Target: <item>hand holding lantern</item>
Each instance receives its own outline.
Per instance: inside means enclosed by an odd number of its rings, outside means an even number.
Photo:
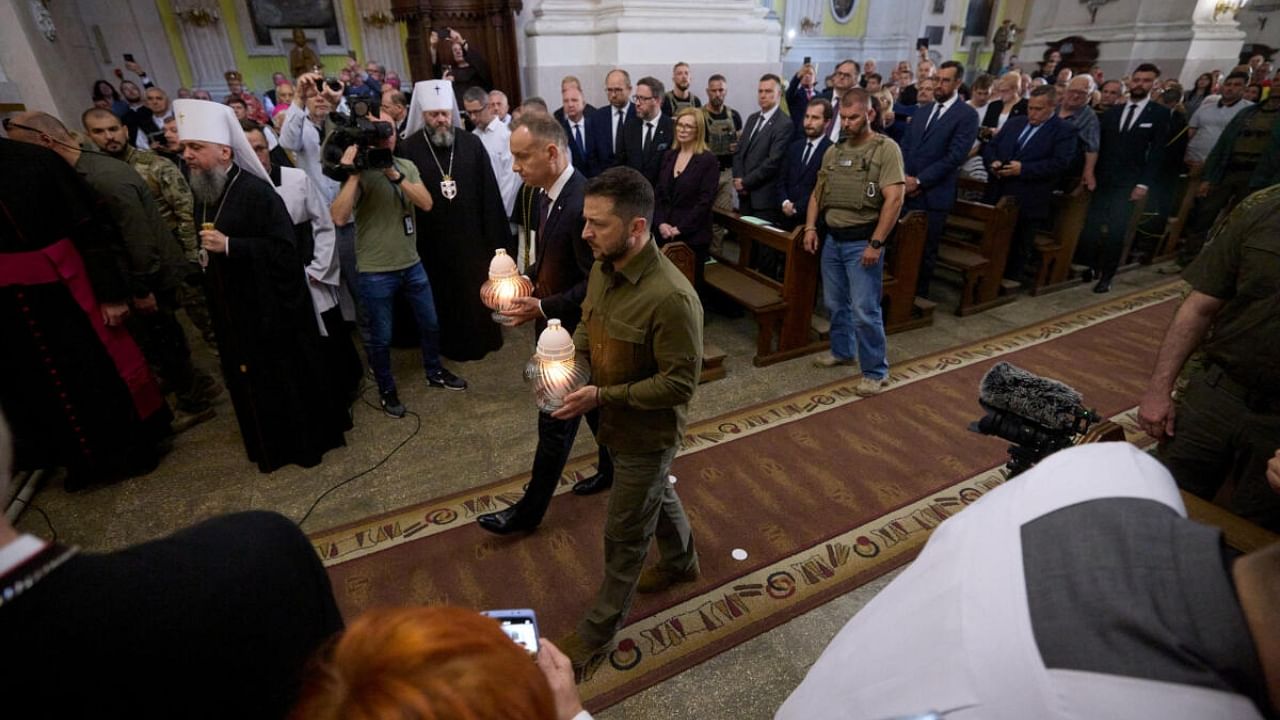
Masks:
[[[513,299],[531,296],[533,289],[532,282],[526,277],[519,274],[515,262],[504,249],[498,248],[489,266],[489,278],[482,286],[480,290],[481,299],[484,305],[494,311],[492,317],[495,322],[508,325],[513,324],[513,319],[503,314],[505,310],[510,310]]]
[[[546,328],[539,337],[536,351],[526,367],[525,378],[532,382],[536,403],[540,411],[551,413],[563,405],[565,396],[585,385],[589,379],[590,369],[587,363],[579,361],[575,356],[575,347],[571,336],[561,325],[559,319],[549,319]]]

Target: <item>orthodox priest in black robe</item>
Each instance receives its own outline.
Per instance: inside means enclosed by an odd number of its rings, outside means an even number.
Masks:
[[[0,138],[0,219],[0,406],[11,422],[18,470],[61,465],[68,468],[67,488],[145,473],[155,468],[160,456],[159,441],[168,434],[171,414],[142,354],[123,325],[130,297],[126,251],[118,230],[70,165],[48,148]]]
[[[340,387],[328,375],[312,304],[304,279],[290,216],[228,106],[197,100],[174,101],[179,135],[191,173],[195,220],[199,228],[211,314],[218,340],[220,361],[249,459],[267,473],[292,462],[307,468],[318,464],[325,451],[344,444],[343,432],[351,426]]]
[[[448,81],[424,81],[416,83],[406,139],[398,144],[397,153],[415,163],[434,203],[430,212],[417,211],[418,248],[432,288],[440,326],[441,355],[456,361],[478,360],[502,346],[501,327],[491,319],[492,312],[480,300],[480,287],[488,279],[488,268],[497,247],[514,254],[515,249],[500,191],[485,147],[477,137],[457,127],[453,92]]]

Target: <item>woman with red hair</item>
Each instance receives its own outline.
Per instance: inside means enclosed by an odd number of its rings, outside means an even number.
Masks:
[[[452,607],[413,607],[370,610],[355,620],[307,678],[301,698],[292,715],[295,720],[430,720],[446,718],[460,720],[566,720],[591,717],[581,707],[568,658],[543,638],[537,664],[503,632],[496,620],[467,609]]]

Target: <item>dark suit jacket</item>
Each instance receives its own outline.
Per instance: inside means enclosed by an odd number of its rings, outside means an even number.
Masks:
[[[36,715],[47,717],[103,717],[284,718],[294,701],[305,664],[324,641],[343,627],[327,576],[310,542],[289,519],[269,512],[246,512],[216,518],[155,541],[104,554],[79,553],[69,559],[0,611],[0,633],[8,648],[0,664],[7,688],[23,688]]]
[[[1101,120],[1101,142],[1096,170],[1098,184],[1116,189],[1129,189],[1140,183],[1152,188],[1159,182],[1171,120],[1171,111],[1151,100],[1133,122],[1130,130],[1121,133],[1120,124],[1129,104],[1118,104],[1106,112]]]
[[[602,106],[589,115],[594,120],[588,149],[591,154],[591,167],[596,174],[617,164],[614,155],[612,132],[612,114],[614,110],[611,105]],[[635,103],[629,103],[627,109],[627,121],[635,116]]]
[[[953,105],[931,125],[927,122],[934,110],[935,102],[921,105],[903,138],[902,147],[906,175],[916,177],[920,184],[924,209],[932,210],[949,210],[954,205],[958,169],[966,160],[977,135],[978,123],[977,113],[960,99],[956,98]]]
[[[779,107],[757,133],[755,129],[762,119],[759,111],[751,114],[744,126],[733,161],[733,178],[742,180],[752,208],[766,208],[776,210],[779,204],[776,183],[793,130],[790,119]]]
[[[595,149],[594,142],[594,124],[598,122],[592,114],[584,112],[582,119],[582,145],[580,146],[575,139],[569,121],[563,117],[559,120],[566,134],[572,153],[574,168],[587,177],[594,177],[598,172],[594,166],[593,158]]]
[[[990,174],[993,200],[1009,194],[1017,199],[1020,219],[1043,219],[1050,215],[1053,190],[1073,160],[1076,148],[1076,134],[1073,126],[1055,115],[1041,125],[1019,150],[1017,140],[1029,124],[1028,116],[1010,117],[1004,127],[983,149],[983,160]],[[990,164],[997,160],[1004,164],[1015,160],[1021,163],[1020,175],[998,180]]]
[[[996,128],[998,125],[998,120],[1003,111],[1003,100],[997,99],[988,103],[983,109],[982,127]],[[1027,111],[1028,102],[1024,97],[1016,103],[1010,113],[1010,118],[1005,122],[1010,122],[1014,117],[1025,116]]]
[[[657,230],[659,225],[665,223],[676,226],[681,234],[675,239],[694,247],[708,247],[712,238],[711,225],[712,208],[719,184],[719,162],[715,155],[708,151],[694,155],[679,177],[673,177],[678,151],[673,148],[665,154],[655,190],[655,206],[653,225],[655,238],[661,237]]]
[[[812,98],[808,97],[804,87],[800,83],[799,75],[794,75],[790,81],[786,90],[786,96],[787,106],[793,126],[793,133],[797,135],[801,134],[803,130],[803,118],[809,101],[816,98],[823,97],[829,101],[831,100],[831,89],[829,88],[822,92],[814,92]],[[833,114],[838,114],[838,110]]]
[[[787,151],[781,172],[777,183],[779,204],[789,199],[794,205],[797,213],[792,217],[792,225],[803,222],[812,190],[816,184],[817,174],[821,166],[822,157],[832,144],[828,136],[824,135],[817,144],[807,164],[802,164],[804,151],[809,139],[801,136],[793,140]]]
[[[583,223],[582,212],[586,178],[576,170],[562,189],[549,213],[541,235],[536,238],[536,254],[535,263],[528,273],[535,283],[534,297],[540,298],[544,315],[548,318],[558,318],[566,330],[572,333],[581,317],[581,303],[586,293],[587,279],[594,260],[589,245],[582,238]],[[537,215],[543,193],[539,191],[534,204],[533,230],[537,230]]]
[[[615,161],[616,165],[630,167],[639,171],[648,179],[651,185],[656,186],[665,153],[671,148],[674,138],[674,123],[669,116],[661,115],[654,122],[653,135],[649,145],[642,150],[645,123],[637,116],[628,120],[623,129],[623,136]]]

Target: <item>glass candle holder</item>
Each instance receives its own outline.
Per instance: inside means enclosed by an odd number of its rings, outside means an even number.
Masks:
[[[514,260],[502,249],[497,249],[489,267],[489,279],[481,285],[480,293],[483,304],[494,311],[492,319],[500,324],[509,325],[515,321],[503,312],[511,309],[513,300],[531,296],[533,289],[532,282],[526,277],[519,274]]]
[[[562,326],[558,319],[550,319],[546,329],[540,334],[535,353],[526,366],[525,377],[532,385],[536,404],[540,411],[551,413],[563,406],[565,396],[586,385],[590,377],[590,365],[576,357],[575,347],[571,336]]]

